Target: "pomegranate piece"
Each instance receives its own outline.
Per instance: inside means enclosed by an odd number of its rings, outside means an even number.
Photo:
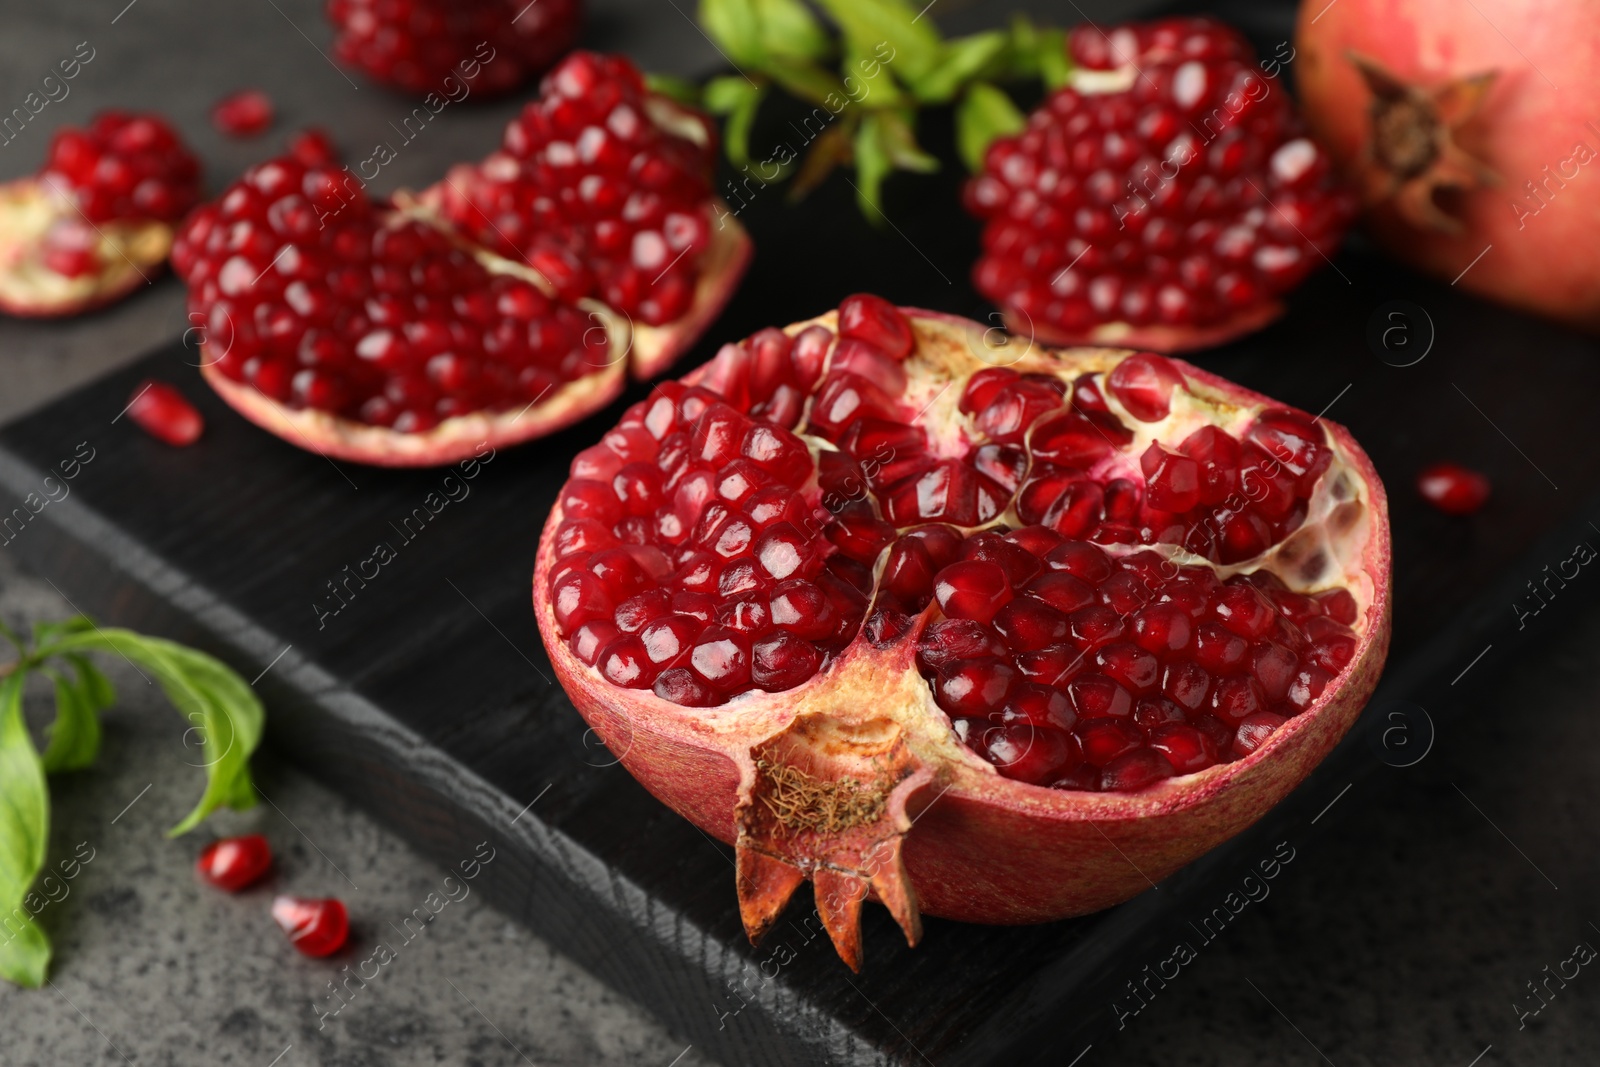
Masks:
[[[210,884],[230,892],[237,892],[258,881],[271,866],[272,858],[270,847],[265,837],[258,833],[238,837],[216,840],[201,851],[195,866],[201,878]]]
[[[534,6],[509,0],[329,0],[325,14],[336,29],[335,56],[382,82],[417,95],[460,100],[469,92],[483,97],[505,94],[544,70],[571,47],[582,21],[578,0],[542,0]]]
[[[208,357],[202,373],[230,405],[270,432],[326,456],[388,466],[442,465],[546,434],[608,404],[624,388],[627,376],[649,377],[671,362],[716,314],[745,267],[750,242],[731,219],[712,235],[707,152],[656,125],[658,101],[626,59],[580,53],[547,78],[548,95],[508,129],[508,142],[525,143],[522,125],[553,122],[586,147],[583,129],[611,139],[604,166],[625,165],[651,203],[673,203],[654,233],[677,257],[615,291],[605,282],[617,276],[596,233],[616,234],[577,195],[605,177],[582,151],[572,159],[564,192],[514,181],[505,195],[538,201],[540,240],[486,201],[487,214],[440,191],[466,188],[451,178],[418,200],[402,192],[375,202],[321,134],[297,137],[288,155],[256,166],[187,220],[173,250],[172,263],[189,288],[190,321],[199,325]],[[766,397],[797,418],[801,393],[786,379],[787,401]],[[619,111],[632,116],[626,144],[615,133]],[[645,226],[653,216],[613,203],[614,209]],[[706,134],[700,119],[679,108],[671,114]],[[662,304],[652,278],[678,294]],[[451,206],[469,208],[465,218],[440,218]],[[793,378],[781,351],[773,365]],[[609,98],[611,112],[584,110]],[[751,462],[794,462],[776,455]],[[643,313],[650,300],[663,315]]]
[[[660,327],[694,314],[701,284],[723,254],[716,241],[731,231],[732,217],[713,196],[714,138],[708,118],[648,92],[641,74],[627,59],[579,51],[568,57],[543,80],[540,95],[506,129],[501,148],[477,165],[459,165],[422,197],[472,240],[506,258],[526,262],[566,297],[593,296],[648,327]]]
[[[137,387],[127,409],[130,418],[153,437],[175,447],[183,447],[193,444],[203,432],[202,416],[174,386],[154,380],[146,380]]]
[[[99,113],[87,128],[64,127],[56,131],[39,174],[0,185],[0,310],[18,316],[41,317],[73,315],[116,301],[148,281],[161,269],[171,246],[174,225],[197,202],[199,191],[200,164],[165,120],[153,115],[110,110]]]
[[[1422,497],[1437,509],[1449,515],[1462,516],[1473,514],[1484,506],[1490,494],[1490,482],[1483,474],[1455,463],[1441,462],[1423,469],[1417,476],[1417,488]]]
[[[348,914],[345,905],[336,898],[303,898],[284,895],[274,899],[271,910],[273,918],[299,951],[313,958],[325,957],[339,950],[347,941],[349,930]]]
[[[632,739],[621,759],[659,797],[737,847],[742,915],[753,937],[773,922],[792,889],[812,870],[825,923],[846,962],[859,966],[858,905],[870,892],[916,940],[919,911],[989,922],[1038,921],[1103,908],[1148,887],[1127,856],[1158,878],[1250,823],[1304,776],[1348,728],[1376,681],[1388,639],[1388,554],[1385,492],[1347,432],[1163,356],[1107,350],[1039,351],[1004,369],[981,364],[980,326],[853,295],[835,315],[731,345],[681,382],[664,382],[578,459],[545,531],[534,580],[535,613],[558,676],[596,730]],[[775,410],[782,389],[806,402]]]
[[[1030,115],[1023,132],[996,140],[963,197],[968,210],[984,221],[983,251],[972,273],[977,289],[1002,308],[1015,331],[1049,343],[1115,343],[1172,353],[1210,346],[1260,328],[1283,311],[1279,298],[1332,255],[1354,214],[1354,200],[1336,183],[1328,157],[1303,133],[1284,89],[1264,76],[1242,35],[1210,18],[1175,18],[1106,30],[1085,25],[1069,34],[1068,48],[1075,66],[1073,78]]]
[[[213,125],[222,133],[235,138],[247,138],[257,136],[271,125],[275,112],[271,99],[261,90],[243,90],[223,98],[214,106],[211,114]]]

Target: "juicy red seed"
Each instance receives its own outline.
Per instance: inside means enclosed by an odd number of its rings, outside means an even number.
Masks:
[[[78,208],[92,224],[119,219],[154,219],[173,223],[184,216],[200,198],[200,164],[168,124],[157,116],[107,110],[97,115],[88,129],[65,127],[56,132],[40,175],[45,184],[73,193]]]
[[[1141,733],[1133,724],[1115,720],[1099,720],[1080,727],[1078,734],[1085,760],[1095,767],[1104,768],[1118,758],[1139,748],[1143,739]]]
[[[1130,792],[1145,788],[1155,782],[1173,776],[1174,770],[1163,754],[1150,748],[1139,748],[1117,758],[1105,766],[1101,774],[1100,788],[1105,791]]]
[[[208,883],[230,892],[236,892],[250,885],[262,877],[271,866],[272,858],[271,850],[266,838],[258,833],[214,841],[203,849],[196,862],[197,873]]]
[[[1214,764],[1219,760],[1213,741],[1196,728],[1180,722],[1168,722],[1154,728],[1149,735],[1150,747],[1164,756],[1176,774],[1187,774],[1196,772]]]
[[[949,619],[936,622],[927,629],[918,645],[917,657],[918,667],[927,676],[949,663],[1003,655],[1007,650],[994,632],[983,624],[968,619]]]
[[[1014,667],[998,660],[979,660],[952,663],[939,671],[933,681],[934,696],[939,705],[952,715],[982,716],[998,712],[1002,709],[1017,678]]]
[[[1276,730],[1287,722],[1286,717],[1266,712],[1261,712],[1249,716],[1240,722],[1232,743],[1232,752],[1234,756],[1241,758],[1249,755],[1261,747]]]
[[[993,620],[998,610],[1013,598],[1010,584],[1005,572],[995,563],[970,560],[955,562],[941,570],[934,579],[934,597],[947,617],[987,623]]]
[[[1175,390],[1186,388],[1184,377],[1170,361],[1152,353],[1141,353],[1125,359],[1112,370],[1107,380],[1108,390],[1134,418],[1147,423],[1160,421],[1170,414],[1172,396]]]
[[[1252,639],[1261,638],[1270,631],[1277,617],[1277,613],[1272,604],[1262,593],[1248,585],[1232,585],[1223,590],[1214,601],[1212,610],[1215,618],[1226,628],[1241,637]]]
[[[1073,754],[1073,745],[1070,735],[1060,730],[1019,722],[985,728],[974,740],[978,742],[978,750],[1007,777],[1034,784],[1044,784],[1054,779],[1068,764]]]
[[[783,630],[778,630],[752,645],[751,677],[754,685],[769,692],[777,692],[793,688],[813,678],[822,664],[822,654],[814,645],[795,635]]]
[[[152,436],[172,446],[181,447],[191,445],[200,437],[203,430],[203,420],[199,413],[175,387],[157,381],[147,380],[136,387],[127,412],[134,422]]]
[[[327,956],[339,950],[346,942],[349,930],[348,914],[344,904],[335,898],[303,898],[279,895],[273,902],[271,912],[273,918],[298,950],[307,956],[318,958]]]
[[[250,89],[238,92],[222,99],[212,109],[212,121],[216,128],[223,133],[235,137],[251,137],[264,131],[273,121],[274,109],[270,99],[263,91]]]
[[[1488,500],[1491,487],[1488,479],[1478,472],[1454,463],[1441,462],[1422,469],[1417,478],[1417,489],[1426,501],[1444,513],[1457,516],[1469,515],[1481,509]]]
[[[905,360],[915,343],[909,323],[899,309],[884,299],[871,294],[857,294],[846,298],[841,304],[838,313],[838,330],[841,337],[863,341],[893,360]]]

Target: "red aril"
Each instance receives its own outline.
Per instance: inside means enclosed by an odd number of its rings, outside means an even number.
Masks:
[[[136,387],[127,409],[128,416],[150,435],[174,447],[183,447],[193,444],[203,432],[203,420],[199,413],[174,386],[154,380],[147,380]]]
[[[208,883],[230,892],[238,892],[259,880],[271,866],[272,858],[271,850],[266,838],[258,833],[238,837],[216,840],[201,851],[196,863],[197,872]]]
[[[231,137],[242,138],[254,137],[267,129],[273,121],[274,109],[271,99],[261,90],[250,89],[237,92],[221,99],[213,108],[211,117],[214,126],[221,132]]]
[[[297,950],[313,958],[325,957],[339,950],[347,941],[349,930],[348,914],[345,905],[336,898],[303,898],[284,895],[274,899],[271,910],[272,916]]]
[[[1264,75],[1242,35],[1211,18],[1173,18],[1104,30],[1085,24],[1068,35],[1073,78],[1029,116],[1025,130],[989,145],[982,171],[965,189],[966,208],[984,221],[983,251],[972,273],[978,290],[1001,307],[1013,332],[1052,344],[1115,343],[1171,353],[1211,346],[1260,328],[1282,313],[1281,297],[1333,254],[1353,214],[1353,200],[1337,185],[1327,156],[1305,136],[1283,86]]]
[[[1126,899],[1249,824],[1299,782],[1350,726],[1375,683],[1388,642],[1389,553],[1385,490],[1350,434],[1175,360],[1118,350],[1032,351],[1008,367],[988,366],[981,325],[852,296],[839,312],[783,331],[822,351],[772,362],[770,332],[724,348],[714,361],[628,409],[617,428],[579,457],[544,531],[533,584],[536,615],[557,674],[587,720],[644,785],[700,827],[736,846],[742,918],[754,938],[770,926],[799,882],[812,879],[823,920],[846,962],[859,967],[858,908],[868,895],[884,903],[914,941],[922,912],[978,922],[1032,922],[1085,913]],[[852,408],[819,403],[852,388],[861,344],[900,369],[899,384]],[[646,587],[605,585],[618,542],[659,553],[668,576]],[[619,476],[626,460],[655,466],[662,488],[651,514],[629,515],[640,475]],[[1102,447],[1068,453],[1053,427],[1070,418],[1092,423]],[[792,464],[745,467],[726,491],[703,462],[731,469],[754,454],[793,457]],[[1035,484],[1082,506],[1025,511]],[[811,403],[775,412],[769,396],[797,388]],[[1220,532],[1243,522],[1261,538],[1249,551]],[[774,567],[760,546],[781,530],[782,566]],[[679,597],[708,599],[698,616],[681,611]],[[653,460],[635,460],[644,439],[661,442]]]
[[[1416,483],[1418,491],[1423,498],[1437,509],[1447,514],[1459,516],[1469,515],[1481,509],[1488,499],[1491,487],[1488,479],[1481,473],[1452,462],[1440,462],[1425,468],[1418,474]]]
[[[204,336],[205,378],[230,405],[267,430],[321,455],[387,466],[435,466],[547,434],[611,402],[630,376],[649,377],[674,359],[721,308],[748,260],[749,242],[735,221],[712,231],[708,154],[688,138],[653,123],[656,109],[709,137],[701,120],[647,92],[637,71],[624,59],[578,53],[549,75],[547,99],[528,107],[551,108],[581,141],[583,123],[610,121],[598,102],[636,116],[621,162],[641,173],[663,172],[678,200],[674,217],[700,219],[701,248],[686,246],[673,269],[651,274],[689,296],[659,322],[629,321],[640,308],[610,305],[606,261],[585,241],[602,220],[570,198],[598,174],[594,163],[575,158],[559,180],[569,195],[538,200],[544,223],[536,254],[515,262],[474,241],[489,234],[527,234],[496,214],[455,221],[404,193],[377,202],[348,167],[338,167],[325,140],[302,137],[287,156],[258,165],[188,219],[172,252],[175,269],[189,287],[191,320]],[[645,433],[638,459],[655,462],[658,438]],[[566,94],[575,80],[590,88],[581,104]],[[663,492],[655,473],[634,492]],[[655,299],[646,285],[631,289],[643,302]],[[571,276],[544,269],[542,255]]]
[[[41,172],[0,185],[0,311],[17,316],[48,317],[78,314],[122,298],[161,271],[173,240],[174,226],[198,200],[200,167],[198,161],[166,121],[153,115],[110,110],[99,113],[87,128],[63,127],[54,134]]]

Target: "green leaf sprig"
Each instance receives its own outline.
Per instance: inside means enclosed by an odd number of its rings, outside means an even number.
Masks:
[[[919,146],[915,122],[920,107],[955,103],[958,144],[967,167],[977,171],[989,142],[1022,129],[1024,117],[997,82],[1036,78],[1051,90],[1065,83],[1071,73],[1062,30],[1039,28],[1020,15],[1007,28],[947,40],[910,0],[814,0],[830,27],[802,0],[700,0],[700,24],[739,71],[709,80],[697,101],[724,120],[723,142],[732,164],[747,171],[752,163],[750,134],[761,105],[773,87],[826,112],[825,127],[811,135],[803,159],[778,158],[759,164],[761,185],[792,176],[791,197],[803,196],[839,165],[854,163],[858,204],[869,220],[880,221],[882,183],[895,171],[926,173],[938,169],[938,161]],[[656,86],[683,99],[693,99],[692,87],[680,81]]]
[[[189,718],[201,738],[208,784],[194,809],[168,833],[171,837],[191,830],[220,806],[246,810],[257,801],[247,762],[261,739],[264,711],[253,690],[232,670],[214,658],[172,642],[123,629],[101,628],[81,616],[61,622],[36,625],[30,642],[0,623],[0,637],[15,647],[17,659],[0,667],[0,978],[34,989],[44,983],[51,954],[49,939],[34,919],[31,888],[44,868],[49,830],[48,773],[86,768],[96,759],[101,741],[100,714],[116,700],[113,686],[88,658],[91,653],[114,653],[155,678],[175,706]],[[56,712],[43,754],[37,750],[24,722],[22,697],[26,678],[35,672],[51,679],[55,688]]]

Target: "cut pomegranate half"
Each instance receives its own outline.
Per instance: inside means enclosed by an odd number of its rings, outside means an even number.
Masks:
[[[1279,298],[1332,255],[1355,213],[1354,199],[1338,185],[1326,154],[1305,136],[1284,88],[1257,69],[1251,47],[1235,30],[1209,18],[1176,18],[1111,29],[1081,26],[1069,36],[1073,78],[1030,116],[1023,133],[995,141],[963,197],[970,212],[985,220],[982,254],[973,271],[977,289],[1002,307],[1013,331],[1052,344],[1118,344],[1174,353],[1212,346],[1261,328],[1283,312]]]
[[[813,880],[822,917],[844,960],[860,966],[859,907],[868,895],[885,903],[914,942],[921,912],[974,922],[1025,923],[1083,914],[1127,899],[1256,820],[1309,772],[1352,724],[1380,673],[1389,635],[1389,541],[1385,489],[1349,433],[1185,364],[1124,350],[987,348],[981,325],[857,295],[823,318],[757,334],[629,409],[618,426],[579,456],[545,528],[532,587],[537,620],[559,678],[585,718],[641,783],[702,829],[736,845],[741,913],[753,939],[771,925],[800,881]]]
[[[25,318],[75,315],[121,299],[160,270],[171,246],[174,225],[198,200],[200,167],[197,160],[169,125],[157,116],[105,110],[85,129],[62,127],[52,139],[46,161],[38,174],[0,185],[0,311]]]
[[[624,388],[629,373],[646,378],[670,364],[717,313],[749,260],[749,240],[735,222],[712,231],[709,199],[695,206],[707,225],[702,255],[681,254],[697,271],[695,299],[676,318],[659,327],[633,323],[563,271],[588,272],[572,253],[545,245],[525,263],[506,259],[439,215],[436,196],[373,202],[353,175],[301,152],[254,167],[222,196],[190,217],[172,252],[175,267],[190,289],[191,321],[203,324],[204,376],[228,403],[258,425],[301,447],[335,458],[388,466],[434,466],[548,434],[610,403]],[[678,153],[675,143],[657,139],[640,153]]]

